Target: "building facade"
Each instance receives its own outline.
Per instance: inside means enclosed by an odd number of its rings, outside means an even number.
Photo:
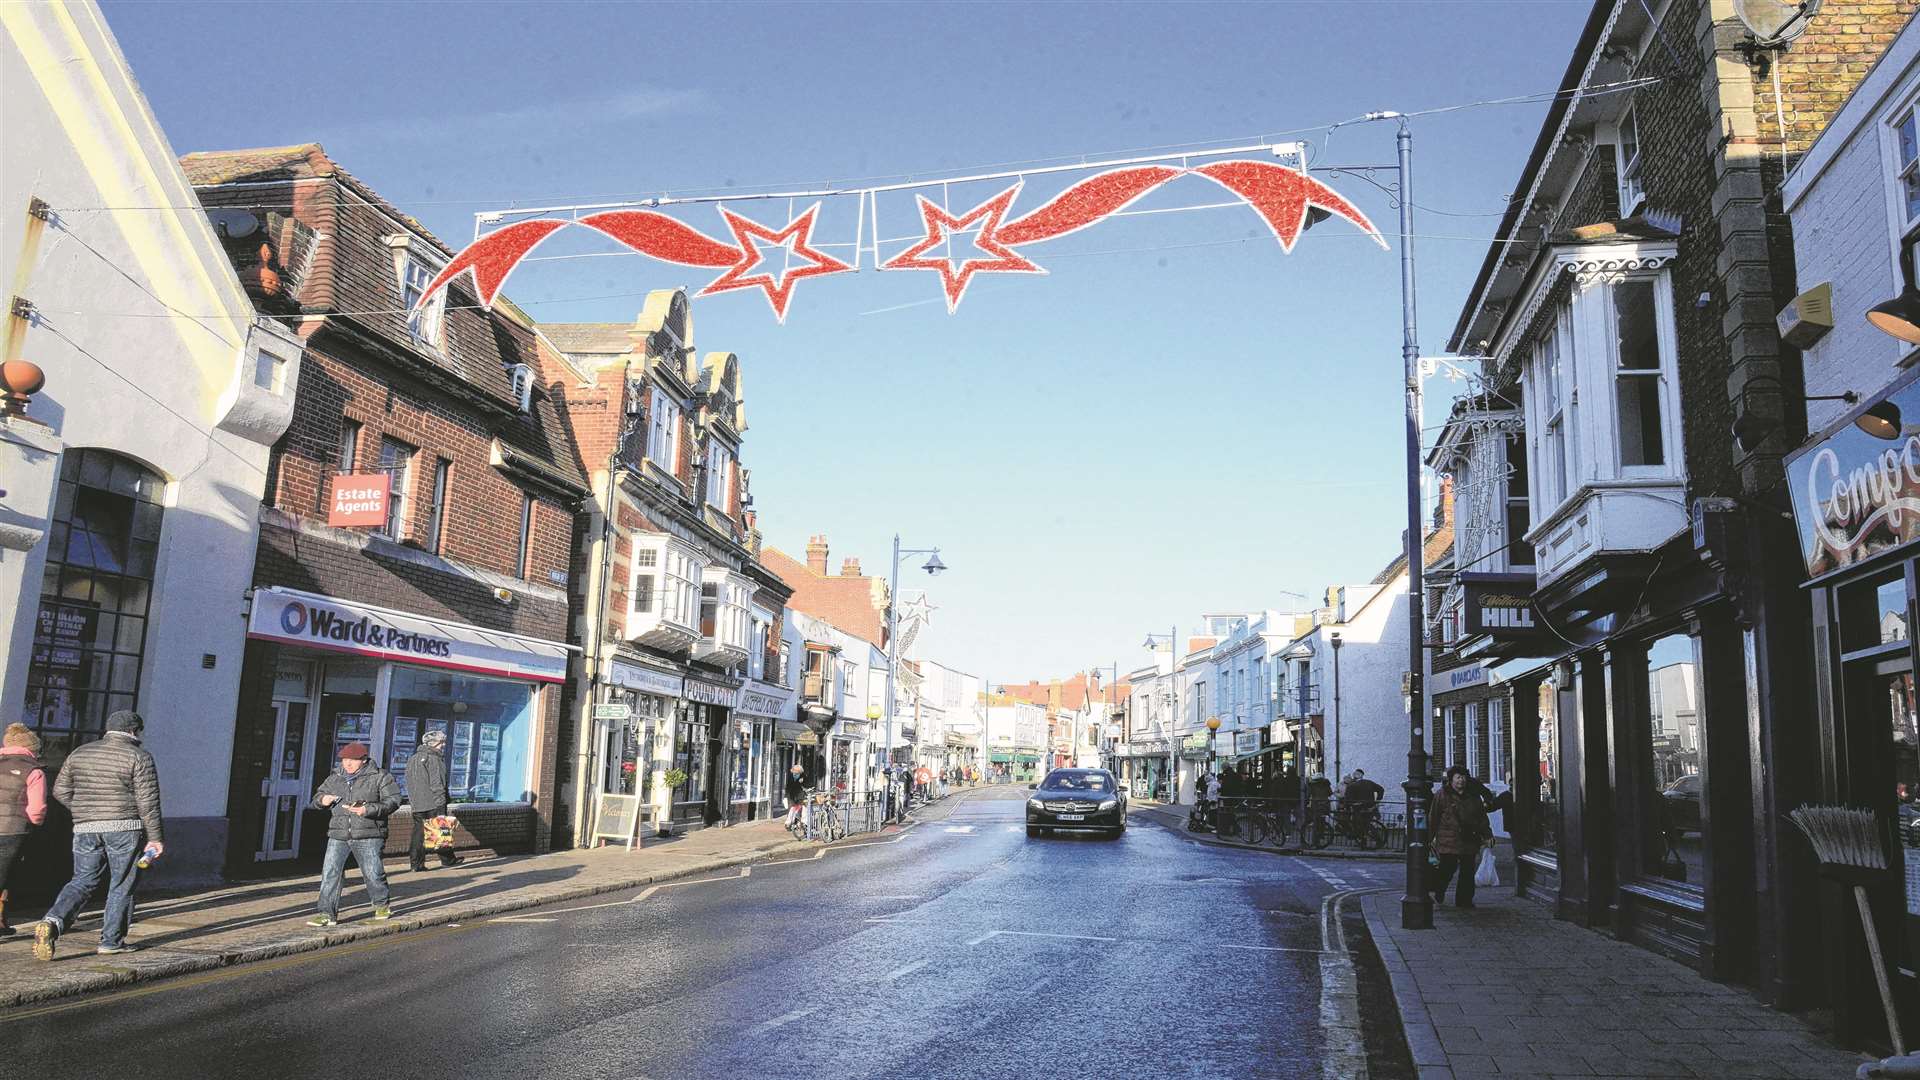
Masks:
[[[411,301],[452,252],[312,143],[300,146],[186,155],[181,161],[210,217],[240,241],[226,246],[261,312],[293,325],[308,346],[289,427],[273,448],[259,527],[229,786],[229,871],[316,855],[325,835],[324,813],[307,809],[307,798],[345,745],[361,742],[397,777],[427,731],[445,731],[460,844],[543,852],[554,837],[561,694],[568,662],[568,554],[583,477],[564,417],[538,381],[533,330],[509,303],[488,314],[464,291],[421,309]],[[407,831],[396,826],[389,843],[404,848]]]
[[[149,719],[144,739],[159,764],[169,852],[154,873],[177,882],[215,878],[242,823],[229,823],[229,775],[236,733],[225,711],[239,691],[261,498],[269,483],[271,448],[289,425],[304,366],[302,336],[257,310],[222,246],[228,242],[205,215],[95,4],[65,2],[0,8],[0,85],[9,145],[34,149],[0,161],[0,247],[17,271],[0,361],[36,364],[45,385],[11,385],[19,399],[0,411],[0,471],[6,490],[0,523],[0,712],[39,731],[45,761],[55,770],[75,746],[99,737],[109,713],[135,708]],[[15,891],[57,886],[69,847],[58,815],[53,826],[34,831]]]

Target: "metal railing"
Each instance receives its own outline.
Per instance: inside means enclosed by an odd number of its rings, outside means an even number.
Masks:
[[[1297,720],[1321,714],[1320,686],[1313,682],[1284,682],[1279,685],[1276,697],[1276,710],[1279,718]]]

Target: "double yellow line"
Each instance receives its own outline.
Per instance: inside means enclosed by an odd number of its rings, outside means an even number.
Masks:
[[[402,936],[410,943],[460,933],[473,927],[466,925],[449,925],[398,935],[390,935],[338,947],[322,948],[262,962],[242,964],[111,993],[85,996],[57,1003],[0,1013],[0,1025],[177,990],[203,986],[244,976],[288,969],[321,960],[370,951],[392,945]]]

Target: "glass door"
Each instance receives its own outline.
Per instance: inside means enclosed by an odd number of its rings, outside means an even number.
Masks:
[[[311,791],[308,748],[313,742],[315,718],[309,702],[302,700],[276,700],[272,706],[274,714],[272,752],[268,777],[262,783],[265,814],[261,846],[256,858],[261,861],[291,858],[298,854],[304,806]]]

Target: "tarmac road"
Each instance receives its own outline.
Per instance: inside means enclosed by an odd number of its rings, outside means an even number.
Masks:
[[[1024,836],[1022,786],[992,787],[924,809],[912,828],[742,870],[158,983],[0,1016],[11,1077],[84,1077],[581,1080],[710,1078],[1411,1077],[1398,1020],[1358,918],[1326,917],[1337,893],[1392,884],[1393,865],[1326,862],[1205,846],[1139,818],[1123,837]],[[345,898],[347,917],[367,915],[357,886]]]

